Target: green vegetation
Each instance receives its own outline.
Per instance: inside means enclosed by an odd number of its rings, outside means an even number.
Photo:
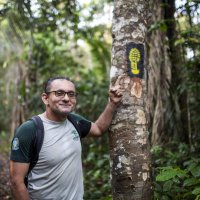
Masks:
[[[10,150],[9,145],[10,141],[8,137],[7,136],[6,132],[2,131],[0,133],[0,152],[4,154],[8,154],[9,150]]]
[[[87,142],[89,146],[87,152],[86,149],[83,153],[84,159],[85,179],[85,199],[89,199],[108,200],[112,200],[111,192],[111,188],[109,172],[109,161],[108,148],[107,139],[108,138],[104,137],[99,140],[99,141],[95,143],[94,140]]]
[[[199,146],[196,142],[190,149],[187,144],[182,143],[176,144],[178,143],[173,143],[168,146],[166,145],[162,147],[160,146],[155,146],[152,150],[154,163],[155,175],[154,173],[155,181],[154,179],[155,193],[155,199],[162,200],[176,199],[177,200],[192,200],[190,199],[198,200],[200,197],[200,169]]]

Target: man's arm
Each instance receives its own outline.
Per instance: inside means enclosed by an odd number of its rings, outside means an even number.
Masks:
[[[97,120],[96,122],[92,123],[92,125],[90,131],[89,136],[101,136],[108,128],[109,127],[112,120],[114,114],[118,105],[121,101],[122,97],[122,91],[119,85],[116,86],[110,89],[109,94],[109,101],[104,110]]]
[[[11,160],[10,163],[10,177],[11,189],[13,196],[15,200],[29,200],[29,195],[24,182],[24,179],[27,174],[29,167],[29,163],[23,163],[15,162]]]

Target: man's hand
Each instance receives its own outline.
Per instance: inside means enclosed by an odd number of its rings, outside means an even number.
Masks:
[[[120,86],[121,85],[117,85],[111,88],[110,87],[109,94],[109,101],[105,109],[94,124],[93,122],[90,131],[90,136],[99,136],[103,134],[108,128],[109,127],[113,116],[116,110],[117,106],[121,101],[122,97],[122,93],[123,91]]]
[[[122,93],[123,91],[120,85],[116,85],[116,86],[110,88],[109,92],[109,96],[110,102],[112,102],[117,105],[118,104],[121,102],[122,98]]]

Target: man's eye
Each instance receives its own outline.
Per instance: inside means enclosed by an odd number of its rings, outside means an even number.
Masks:
[[[62,96],[66,93],[63,91],[56,91],[56,95],[58,96]]]
[[[75,93],[73,92],[69,92],[66,94],[70,97],[74,97],[75,95]]]

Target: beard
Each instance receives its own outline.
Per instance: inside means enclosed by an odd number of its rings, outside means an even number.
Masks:
[[[51,110],[53,114],[59,117],[63,118],[67,118],[68,114],[75,110],[76,109],[72,107],[71,109],[67,111],[63,111],[59,109],[53,108],[55,109],[52,108]]]

